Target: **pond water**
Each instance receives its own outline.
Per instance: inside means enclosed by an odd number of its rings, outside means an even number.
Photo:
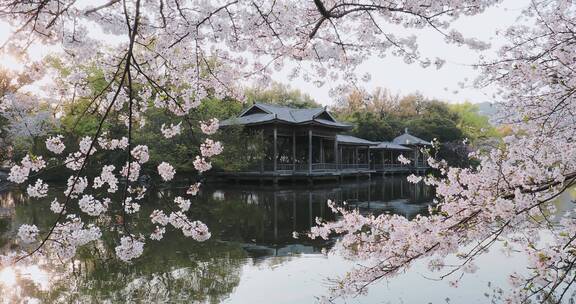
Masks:
[[[312,187],[301,186],[279,187],[215,185],[206,185],[192,203],[191,213],[211,227],[212,239],[203,243],[195,242],[174,231],[168,232],[162,242],[148,241],[144,255],[130,264],[123,263],[114,258],[115,233],[105,233],[102,243],[82,249],[74,262],[48,266],[40,259],[36,265],[8,268],[0,271],[0,303],[27,300],[31,302],[76,302],[99,303],[105,302],[168,303],[315,303],[317,297],[327,293],[328,279],[343,275],[359,262],[344,259],[330,250],[334,241],[312,241],[304,237],[293,239],[292,231],[307,232],[317,217],[333,221],[336,217],[325,204],[328,199],[343,201],[365,213],[389,212],[411,217],[426,213],[434,192],[422,184],[414,185],[407,183],[403,177],[389,177]],[[424,261],[417,263],[409,271],[392,280],[374,283],[367,295],[345,300],[346,303],[484,303],[494,300],[493,287],[506,284],[505,275],[515,270],[522,271],[524,263],[523,257],[507,257],[495,248],[476,262],[482,266],[478,272],[463,279],[459,288],[449,287],[447,281],[437,281],[426,269]],[[33,223],[46,230],[56,217],[49,209],[49,201],[28,201],[19,189],[0,193],[0,247],[3,252],[19,250],[13,240],[21,223]],[[153,209],[163,199],[181,194],[185,189],[171,189],[149,195],[142,209]],[[145,210],[140,217],[131,220],[136,232],[149,233],[151,228],[146,217],[150,210]],[[576,197],[576,191],[564,193],[558,205],[569,209],[569,202]],[[111,231],[118,229],[112,218],[109,225]]]

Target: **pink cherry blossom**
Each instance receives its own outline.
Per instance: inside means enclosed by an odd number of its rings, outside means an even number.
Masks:
[[[161,176],[164,181],[169,181],[173,179],[176,172],[174,168],[168,163],[166,162],[161,162],[163,163],[159,164],[157,168],[158,170],[159,175]]]

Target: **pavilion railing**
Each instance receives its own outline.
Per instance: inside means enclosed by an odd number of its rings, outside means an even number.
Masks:
[[[358,170],[363,169],[368,170],[370,169],[370,165],[368,164],[340,164],[339,167],[342,170]]]
[[[390,163],[386,164],[371,164],[371,168],[375,170],[394,169],[409,169],[410,167],[410,165],[406,165],[399,163]]]
[[[311,168],[313,172],[324,172],[337,171],[370,170],[372,165],[366,163],[364,164],[348,164],[326,163],[313,163]],[[311,169],[308,163],[286,164],[280,164],[276,163],[276,172],[282,172],[286,173],[295,172],[307,172]],[[260,171],[267,172],[274,172],[274,164],[266,162],[262,165],[254,165],[244,168],[243,171],[247,171],[256,172]]]
[[[334,171],[338,170],[338,164],[334,163],[313,163],[312,166],[312,170],[315,171]]]
[[[277,171],[292,171],[296,170],[294,164],[277,164]]]

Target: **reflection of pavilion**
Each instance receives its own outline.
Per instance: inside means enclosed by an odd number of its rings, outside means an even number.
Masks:
[[[7,191],[9,192],[6,192],[0,193],[0,218],[12,218],[15,214],[15,204],[16,198],[13,196],[17,195],[13,192]]]
[[[357,208],[363,213],[369,213],[380,214],[386,212],[398,214],[411,218],[427,212],[427,208],[432,199],[432,190],[422,183],[414,185],[409,183],[402,177],[389,177],[351,183],[343,183],[310,188],[302,187],[281,188],[259,187],[247,189],[240,187],[224,190],[217,190],[212,192],[223,192],[227,200],[237,201],[248,206],[255,207],[255,212],[263,212],[262,216],[258,218],[260,222],[252,222],[244,221],[245,227],[235,227],[236,231],[244,242],[243,246],[247,251],[256,256],[267,255],[287,255],[297,253],[305,253],[318,252],[322,246],[327,244],[320,241],[312,241],[304,236],[297,240],[292,238],[292,231],[306,233],[312,227],[316,225],[316,218],[332,221],[337,219],[337,215],[333,213],[327,205],[328,198],[337,202],[346,202],[350,208]],[[207,195],[212,196],[211,192],[207,188]]]

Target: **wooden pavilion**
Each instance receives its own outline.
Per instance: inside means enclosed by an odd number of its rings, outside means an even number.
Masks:
[[[235,117],[221,122],[223,128],[240,125],[248,134],[259,134],[264,150],[264,156],[259,159],[258,163],[234,172],[221,172],[220,175],[228,179],[243,180],[262,180],[267,179],[276,182],[282,179],[305,179],[311,181],[315,179],[339,179],[349,176],[368,176],[372,173],[385,170],[395,172],[397,168],[388,164],[397,163],[393,159],[399,153],[411,154],[412,148],[394,143],[378,143],[352,136],[340,134],[351,129],[352,125],[338,121],[324,108],[298,109],[275,105],[257,103],[251,106]],[[380,166],[374,164],[371,158],[376,156],[376,151],[380,151],[376,161]],[[404,168],[409,172],[409,167]]]

